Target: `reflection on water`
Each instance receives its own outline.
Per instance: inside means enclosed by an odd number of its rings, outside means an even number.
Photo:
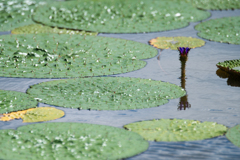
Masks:
[[[186,62],[188,58],[187,56],[180,56],[179,61],[180,59],[181,65],[181,78],[180,76],[181,82],[181,87],[186,91],[185,87],[186,83],[186,76],[185,72],[186,74],[185,68],[186,66]],[[186,110],[186,109],[191,107],[191,105],[188,101],[187,93],[186,95],[180,98],[180,101],[178,105],[178,110]]]
[[[240,76],[230,74],[225,71],[221,70],[223,69],[218,69],[216,72],[216,73],[220,78],[224,78],[222,79],[228,78],[227,83],[228,85],[236,87],[240,87]]]

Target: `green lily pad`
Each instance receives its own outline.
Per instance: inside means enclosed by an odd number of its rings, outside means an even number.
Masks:
[[[60,118],[64,116],[65,115],[63,111],[55,108],[53,107],[40,107],[36,108],[32,110],[27,111],[23,116],[23,118],[22,116],[23,122],[35,122],[48,121]]]
[[[124,126],[126,129],[139,134],[147,140],[152,141],[188,141],[201,140],[211,138],[222,135],[227,131],[227,127],[221,125],[214,122],[201,122],[193,120],[179,119],[161,119],[159,120],[145,121],[133,123]]]
[[[240,147],[240,125],[238,125],[236,126],[231,128],[227,131],[226,136],[233,144],[239,147]]]
[[[217,67],[231,74],[238,75],[240,76],[240,59],[236,59],[234,60],[229,60],[222,62],[217,63]]]
[[[27,91],[27,93],[36,98],[41,99],[41,102],[53,105],[69,108],[87,109],[100,110],[119,110],[138,109],[154,107],[167,103],[168,99],[172,99],[184,96],[186,92],[180,87],[176,85],[164,82],[151,80],[151,79],[128,78],[118,77],[95,77],[93,78],[86,78],[74,79],[58,80],[47,82],[45,82],[31,86]]]
[[[146,62],[139,60],[153,57],[157,55],[157,50],[148,45],[136,42],[120,39],[101,37],[89,36],[69,35],[65,34],[61,35],[55,34],[38,34],[36,35],[28,34],[26,35],[6,35],[0,37],[0,76],[7,77],[55,78],[68,77],[79,77],[103,75],[108,75],[128,72],[142,68],[146,65]]]
[[[36,106],[38,102],[34,99],[32,98],[28,95],[24,93],[14,91],[10,91],[0,90],[0,114],[7,113],[15,111],[18,111],[35,107]]]
[[[66,34],[75,35],[73,34],[82,35],[95,35],[95,36],[99,33],[95,32],[89,32],[73,30],[64,29],[60,29],[56,27],[52,28],[52,27],[39,24],[33,24],[29,25],[21,27],[16,28],[10,32],[13,34],[31,34],[48,33],[53,33],[62,34]]]
[[[96,160],[103,159],[120,159],[136,155],[144,151],[148,148],[148,142],[144,140],[141,136],[135,133],[129,132],[123,129],[107,126],[77,123],[40,123],[36,124],[28,125],[20,127],[16,130],[0,130],[0,137],[1,141],[0,145],[1,151],[0,159],[16,159],[20,160],[33,159],[31,160],[43,159],[47,160],[60,159],[74,160],[79,159],[83,160],[96,159]]]
[[[157,37],[157,38],[150,40],[149,43],[155,47],[161,49],[168,49],[177,50],[177,47],[185,47],[194,48],[203,46],[205,43],[206,42],[202,40],[197,38],[187,37]]]
[[[78,29],[82,30],[98,32],[117,33],[129,33],[152,32],[170,30],[180,28],[187,26],[190,22],[194,22],[199,21],[205,19],[210,16],[210,13],[205,11],[199,10],[191,6],[187,6],[187,3],[181,2],[173,3],[169,1],[160,0],[162,1],[150,0],[146,1],[142,0],[112,0],[108,1],[104,0],[99,1],[79,0],[75,1],[61,2],[55,3],[48,6],[38,7],[34,13],[33,16],[34,21],[51,26],[55,26],[65,28]]]
[[[196,25],[195,29],[199,31],[197,35],[201,37],[212,41],[215,41],[223,43],[240,44],[240,25],[239,27],[240,20],[240,16],[236,16],[238,17],[231,17],[215,19],[209,20]]]
[[[236,9],[240,9],[240,0],[170,0],[173,1],[183,1],[188,3],[197,8],[208,10],[221,10]]]
[[[34,10],[37,6],[41,6],[42,5],[47,4],[47,2],[53,2],[53,0],[9,0],[0,0],[0,31],[9,31],[15,28],[31,24],[35,23],[33,22],[31,17]]]

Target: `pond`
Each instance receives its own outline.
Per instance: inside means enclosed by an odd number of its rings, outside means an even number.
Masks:
[[[189,53],[185,69],[185,78],[181,78],[181,64],[178,51],[174,50],[159,50],[159,55],[150,59],[146,59],[147,65],[143,68],[139,70],[123,74],[113,75],[111,76],[128,77],[133,77],[165,81],[181,86],[185,82],[184,86],[188,95],[184,98],[170,100],[167,104],[157,107],[145,109],[117,111],[94,111],[71,109],[55,107],[65,112],[65,117],[52,121],[55,122],[77,122],[97,124],[119,127],[129,123],[145,120],[167,118],[192,119],[202,121],[210,121],[225,125],[228,127],[232,127],[240,123],[240,92],[239,79],[223,79],[218,76],[216,64],[226,60],[239,59],[240,55],[240,45],[236,45],[209,41],[204,39],[206,43],[203,47],[192,49]],[[239,159],[240,155],[240,148],[235,146],[224,136],[199,141],[177,142],[150,142],[148,150],[138,155],[127,159],[220,159]],[[199,38],[194,26],[200,22],[195,22],[184,28],[170,31],[141,34],[99,34],[99,36],[119,38],[136,41],[147,44],[149,40],[161,36],[190,36],[195,38]],[[11,78],[0,77],[0,89],[7,90],[26,92],[29,86],[38,83],[53,80],[53,79],[12,78]],[[209,19],[233,16],[240,16],[240,10],[229,10],[227,11],[210,11],[212,15]],[[20,126],[27,125],[20,120],[13,120],[8,122],[0,122],[0,129],[15,129]],[[179,101],[187,101],[190,106],[186,108],[179,108]],[[39,106],[50,106],[46,104],[39,103]],[[9,34],[9,32],[2,32],[1,34]]]

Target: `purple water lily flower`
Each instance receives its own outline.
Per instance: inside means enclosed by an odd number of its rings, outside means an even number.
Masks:
[[[187,56],[189,51],[192,49],[188,47],[184,48],[186,47],[179,47],[177,48],[181,56]]]

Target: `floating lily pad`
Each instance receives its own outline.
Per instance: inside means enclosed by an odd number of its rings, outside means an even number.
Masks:
[[[19,92],[11,91],[0,90],[0,114],[7,113],[15,111],[18,111],[35,107],[36,106],[38,102],[34,99],[32,98],[28,95],[24,93]]]
[[[2,117],[0,117],[0,121],[8,121],[16,119],[20,119],[21,118],[25,115],[27,111],[33,110],[35,108],[30,108],[30,109],[19,111],[9,113],[5,114],[4,113]]]
[[[240,147],[240,125],[238,125],[236,126],[231,128],[227,131],[226,136],[233,144],[239,147]]]
[[[46,78],[77,77],[104,75],[123,73],[128,72],[142,68],[146,65],[146,62],[139,60],[153,57],[157,55],[157,50],[148,45],[132,41],[127,40],[103,37],[87,36],[71,35],[63,34],[65,35],[51,34],[39,34],[35,35],[31,34],[25,35],[6,35],[0,37],[0,76],[7,77],[23,77]]]
[[[217,63],[217,67],[231,74],[238,75],[240,76],[240,59],[236,59],[234,60],[229,60],[222,62]]]
[[[148,148],[148,142],[144,140],[141,136],[135,133],[127,131],[123,129],[107,126],[89,124],[73,123],[40,123],[36,124],[28,125],[20,127],[16,130],[0,130],[0,137],[1,141],[0,145],[1,151],[0,159],[16,159],[20,160],[33,159],[43,159],[47,160],[58,159],[65,159],[69,160],[82,159],[120,159],[133,156],[142,152]]]
[[[55,108],[51,107],[39,107],[37,108],[33,108],[21,111],[13,112],[7,114],[3,114],[3,117],[0,117],[0,121],[9,121],[15,119],[23,119],[23,122],[35,122],[48,121],[60,118],[63,116],[64,116],[64,112]]]
[[[35,8],[35,7],[47,4],[47,2],[52,2],[55,0],[0,0],[0,31],[9,31],[15,28],[31,24],[35,23],[32,20],[31,16]]]
[[[238,17],[231,17],[215,19],[209,20],[196,25],[195,29],[199,31],[197,35],[201,37],[212,41],[215,41],[223,43],[240,44],[240,26],[239,28],[240,20],[240,16],[236,16]]]
[[[63,111],[52,107],[40,107],[36,108],[32,110],[27,111],[22,118],[23,120],[23,122],[33,122],[48,121],[60,118],[64,116],[65,115]]]
[[[162,105],[168,102],[168,99],[172,99],[180,97],[185,95],[185,91],[180,87],[176,85],[164,82],[145,79],[134,78],[112,77],[96,77],[94,78],[66,79],[67,80],[57,80],[49,82],[46,82],[31,86],[27,93],[36,98],[41,99],[41,102],[53,105],[70,108],[86,109],[101,110],[118,110],[137,109],[155,107]]]
[[[30,25],[29,25],[17,28],[11,31],[13,32],[10,33],[15,34],[31,34],[48,33],[53,33],[62,34],[66,34],[75,35],[73,34],[82,35],[96,35],[99,33],[95,32],[89,32],[73,30],[64,29],[60,29],[56,27],[53,28],[53,27],[43,25],[39,24],[32,24]]]
[[[173,1],[183,1],[188,3],[197,8],[208,10],[219,10],[236,9],[240,9],[240,0],[170,0]]]
[[[169,1],[160,0],[162,1],[150,0],[146,1],[142,0],[121,0],[99,1],[80,0],[76,1],[61,2],[55,3],[48,6],[38,7],[34,13],[33,16],[34,21],[51,26],[55,26],[65,28],[78,29],[82,30],[98,32],[117,33],[128,33],[151,32],[170,30],[180,28],[187,26],[190,22],[194,22],[199,21],[205,19],[210,16],[210,13],[205,11],[199,10],[191,6],[187,6],[187,4],[183,2],[179,2],[173,3]]]
[[[155,47],[161,49],[168,49],[177,50],[177,47],[185,47],[194,48],[203,46],[205,43],[206,42],[202,40],[197,38],[187,37],[157,37],[157,38],[150,40],[149,43]]]
[[[153,141],[186,141],[201,140],[211,138],[222,135],[227,131],[227,127],[224,126],[213,122],[198,122],[200,121],[181,119],[183,120],[177,119],[161,119],[159,120],[145,121],[133,123],[124,126],[125,128],[129,130],[137,133],[144,137],[146,140]]]

